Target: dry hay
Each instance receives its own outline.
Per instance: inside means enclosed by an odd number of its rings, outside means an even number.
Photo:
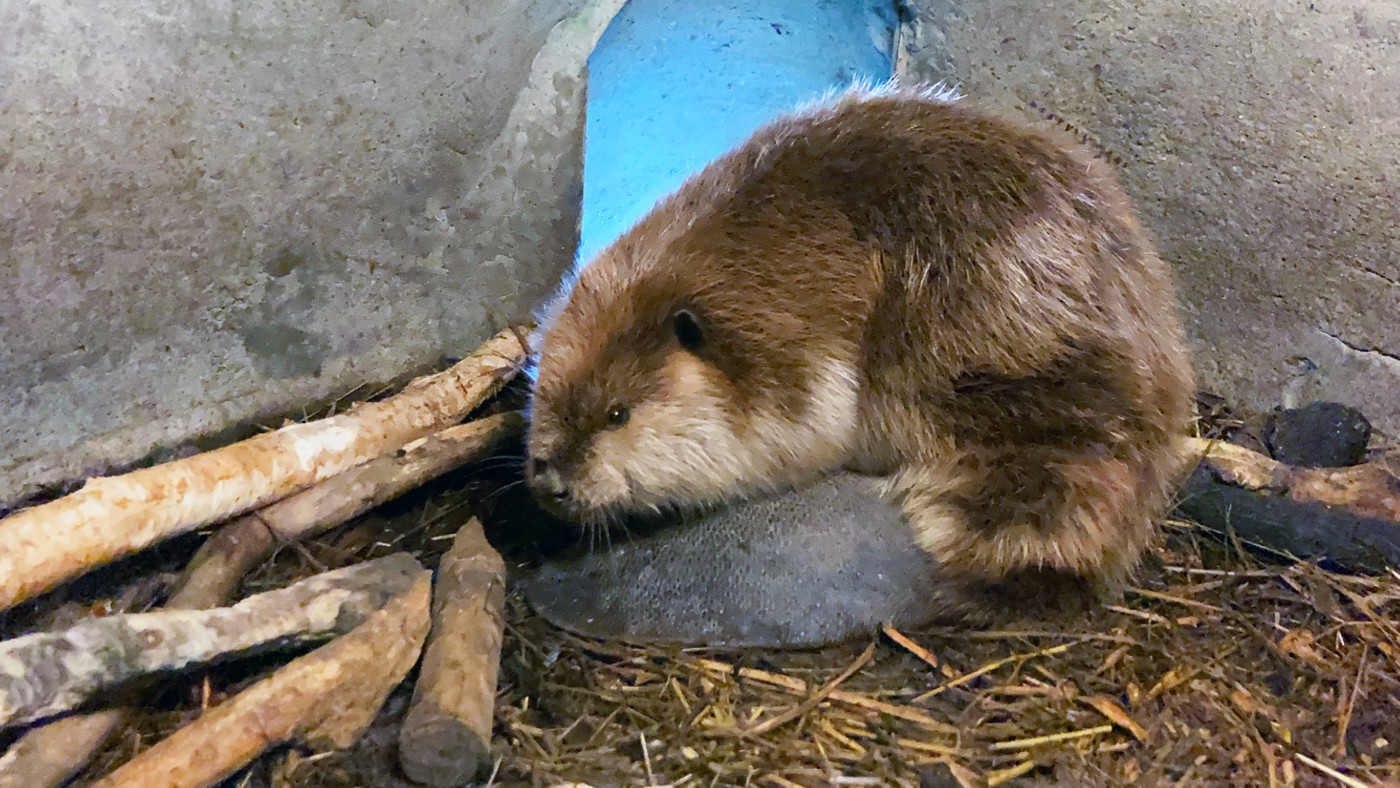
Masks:
[[[963,632],[947,629],[887,634],[875,641],[874,657],[811,710],[755,736],[740,731],[782,714],[838,673],[867,643],[809,654],[707,655],[624,648],[559,635],[521,613],[511,628],[498,716],[504,782],[586,781],[596,784],[919,784],[939,777],[998,785],[1018,778],[1074,784],[1341,784],[1324,770],[1335,766],[1363,785],[1400,779],[1400,634],[1392,621],[1400,595],[1400,578],[1341,577],[1311,566],[1269,570],[1201,544],[1179,531],[1158,554],[1149,575],[1122,603],[1068,626],[1005,632]]]
[[[511,597],[497,706],[494,784],[503,785],[973,785],[1061,784],[1230,785],[1400,785],[1400,575],[1361,577],[1332,573],[1311,564],[1270,565],[1175,524],[1126,598],[1081,620],[1012,631],[961,631],[950,628],[897,632],[827,650],[799,652],[716,652],[641,648],[582,639],[550,627]],[[388,764],[393,741],[387,736],[349,753],[287,764],[248,784],[340,786],[398,784]],[[382,722],[390,727],[398,720],[390,709]]]

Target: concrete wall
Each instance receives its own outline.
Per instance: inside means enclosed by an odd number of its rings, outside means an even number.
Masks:
[[[1362,408],[1393,443],[1400,431],[1400,4],[1390,0],[1341,0],[1281,3],[1276,0],[922,0],[911,66],[916,73],[955,74],[972,99],[1035,118],[1031,100],[1093,134],[1123,160],[1122,175],[1164,254],[1178,270],[1203,386],[1258,409],[1314,398],[1338,399]]]
[[[465,353],[498,325],[531,310],[571,262],[579,219],[583,62],[621,0],[424,0],[420,2],[257,0],[237,4],[18,0],[0,5],[0,333],[0,508],[46,485],[127,463],[199,437],[421,370],[443,354]],[[1400,129],[1400,6],[1387,0],[1279,4],[1276,0],[1057,0],[922,0],[906,63],[917,76],[955,79],[973,99],[1022,114],[1033,100],[1091,132],[1123,159],[1124,180],[1180,276],[1204,385],[1264,409],[1288,398],[1329,397],[1360,405],[1392,436],[1400,434]]]
[[[523,317],[555,283],[574,252],[580,182],[583,62],[620,0],[425,0],[419,2],[275,0],[217,4],[138,0],[119,4],[31,0],[0,4],[0,346],[0,508],[48,484],[103,470],[238,424],[283,413],[423,369],[444,354],[463,354],[505,321]]]

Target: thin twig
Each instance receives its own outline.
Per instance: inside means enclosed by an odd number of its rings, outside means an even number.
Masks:
[[[1372,788],[1366,784],[1321,763],[1301,753],[1293,753],[1298,760],[1324,774],[1337,780],[1350,788]]]
[[[990,750],[1017,750],[1026,749],[1044,744],[1054,743],[1104,734],[1112,731],[1114,727],[1111,723],[1092,728],[1047,735],[1043,736],[991,743]]]
[[[993,662],[950,681],[923,694],[914,699],[913,703],[921,703],[943,692],[969,682],[981,676],[996,670],[1008,664],[1061,653],[1073,647],[1077,643],[1067,643],[1024,654],[1013,655]]]
[[[958,727],[940,721],[920,711],[876,700],[867,696],[836,689],[827,695],[831,700],[868,711],[884,714],[907,721],[933,732],[955,735],[959,733]],[[700,667],[720,676],[735,676],[771,685],[790,692],[804,695],[807,691],[807,684],[799,679],[752,668],[739,668],[724,662],[704,658],[695,660]]]
[[[872,642],[846,669],[822,686],[807,699],[785,712],[774,716],[752,726],[738,731],[741,736],[758,736],[788,722],[798,718],[815,708],[829,696],[837,687],[871,660],[875,652],[876,643]]]
[[[936,656],[929,650],[911,639],[892,626],[887,624],[882,627],[883,634],[935,669],[939,667],[939,662]]]

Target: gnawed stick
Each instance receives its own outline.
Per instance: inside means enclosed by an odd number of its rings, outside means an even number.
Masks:
[[[1225,481],[1251,490],[1284,494],[1290,499],[1302,503],[1313,502],[1333,506],[1341,506],[1362,517],[1378,518],[1400,523],[1400,479],[1383,466],[1372,463],[1336,468],[1294,467],[1237,445],[1204,439],[1193,438],[1189,450],[1194,457],[1201,459]]]
[[[1304,559],[1325,557],[1350,568],[1379,570],[1400,565],[1400,480],[1382,466],[1371,464],[1341,468],[1304,468],[1290,466],[1248,449],[1222,442],[1194,438],[1189,448],[1198,464],[1179,494],[1175,513],[1216,532],[1233,532],[1249,543]]]
[[[525,355],[518,330],[507,330],[488,341],[474,354],[446,371],[414,380],[394,397],[360,404],[345,413],[317,421],[295,424],[216,450],[123,475],[90,479],[83,488],[63,498],[15,513],[0,522],[0,611],[89,569],[188,530],[268,504],[455,423],[483,401],[517,371]]]
[[[46,725],[38,725],[27,731],[0,756],[0,788],[53,788],[64,784],[84,766],[125,716],[121,708],[111,708],[89,714],[65,716]],[[157,593],[163,592],[165,584],[158,576],[150,575],[135,579],[109,603],[114,614],[147,609]],[[54,609],[36,629],[41,632],[68,628],[92,617],[91,607],[71,602]],[[112,699],[113,705],[122,706],[123,699]]]
[[[168,606],[194,608],[222,605],[246,573],[267,558],[278,545],[306,539],[338,525],[483,455],[497,440],[524,425],[519,412],[509,412],[450,427],[405,448],[403,452],[383,456],[227,524],[211,537],[192,558]]]
[[[202,545],[185,570],[167,604],[167,608],[204,609],[228,604],[245,574],[268,558],[279,545],[308,538],[338,525],[436,477],[482,456],[499,440],[524,425],[519,413],[504,413],[450,427],[394,453],[385,455],[223,526]],[[0,788],[52,788],[79,771],[126,716],[125,709],[107,709],[89,714],[67,716],[27,730],[0,760]]]
[[[213,785],[241,768],[270,747],[297,739],[319,750],[350,747],[374,719],[389,692],[403,679],[417,660],[429,627],[430,572],[425,570],[416,576],[411,586],[351,632],[285,666],[143,752],[94,785],[103,788],[169,788]]]
[[[98,691],[139,676],[324,638],[354,628],[397,594],[404,592],[424,568],[406,552],[313,576],[285,588],[254,595],[233,606],[205,611],[170,610],[120,615],[86,621],[60,632],[31,634],[0,643],[0,726],[25,722],[73,708]]]
[[[122,709],[107,709],[95,713],[66,717],[26,732],[0,759],[0,788],[49,788],[63,784],[81,769],[110,734],[126,718]]]
[[[472,517],[457,533],[452,548],[441,559],[435,589],[432,614],[433,628],[411,706],[399,730],[399,757],[404,773],[414,782],[436,786],[467,785],[488,763],[503,626],[505,564],[485,538],[480,521]]]

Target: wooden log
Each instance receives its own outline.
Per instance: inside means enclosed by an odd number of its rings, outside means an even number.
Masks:
[[[211,607],[226,603],[245,574],[266,559],[280,545],[306,539],[345,522],[435,478],[483,456],[499,439],[524,426],[519,412],[502,413],[445,429],[392,454],[384,455],[315,486],[230,522],[204,543],[188,565],[168,606],[187,608]]]
[[[1179,494],[1175,513],[1212,531],[1230,533],[1258,546],[1301,559],[1325,558],[1352,569],[1379,571],[1400,565],[1400,480],[1381,465],[1370,464],[1341,468],[1303,468],[1290,466],[1248,449],[1223,442],[1193,439],[1190,450],[1199,463]]]
[[[98,691],[153,672],[175,670],[232,656],[241,656],[323,638],[354,628],[396,595],[402,592],[425,570],[408,553],[397,554],[313,576],[287,587],[252,596],[231,607],[204,611],[171,610],[119,615],[86,621],[60,632],[31,634],[0,643],[0,726],[26,722],[75,707]]]
[[[405,677],[418,658],[429,627],[430,573],[426,570],[416,575],[411,587],[349,633],[292,662],[167,737],[94,784],[95,788],[178,788],[213,785],[231,775],[272,746],[298,740],[319,751],[350,747],[373,721],[389,692]]]
[[[1175,511],[1177,515],[1217,533],[1236,535],[1245,542],[1299,559],[1328,559],[1348,569],[1382,572],[1389,567],[1400,567],[1400,523],[1361,515],[1342,507],[1330,507],[1314,501],[1301,501],[1237,486],[1215,479],[1206,467],[1200,467],[1181,489]]]
[[[1224,481],[1251,490],[1281,494],[1298,503],[1317,503],[1329,506],[1342,506],[1358,516],[1400,522],[1400,478],[1382,465],[1371,463],[1339,468],[1294,467],[1243,447],[1223,442],[1196,438],[1191,440],[1188,450],[1194,459],[1200,459]]]
[[[430,437],[338,475],[322,483],[224,525],[202,545],[177,583],[165,607],[183,609],[205,609],[228,604],[248,571],[265,561],[279,545],[313,537],[440,475],[483,456],[499,439],[524,426],[520,413],[505,413],[450,427]],[[0,788],[52,788],[63,783],[85,765],[110,734],[127,719],[126,709],[117,708],[63,717],[29,729],[0,760]],[[126,700],[139,703],[139,687]]]
[[[480,521],[473,517],[458,531],[451,549],[441,558],[432,610],[433,628],[412,702],[399,731],[399,759],[404,773],[414,782],[434,786],[452,786],[470,783],[489,763],[492,724],[503,629],[505,566],[500,554],[486,541]]]
[[[0,758],[0,788],[50,788],[64,784],[86,764],[96,750],[126,717],[122,709],[106,709],[95,713],[66,717],[28,731]]]
[[[0,521],[0,609],[11,606],[91,568],[188,530],[266,505],[457,422],[487,398],[518,370],[526,354],[521,331],[512,329],[493,337],[471,356],[446,371],[414,380],[398,394],[381,401],[362,403],[347,412],[318,421],[294,424],[214,451],[117,476],[90,479],[81,489],[60,499],[17,512]]]

